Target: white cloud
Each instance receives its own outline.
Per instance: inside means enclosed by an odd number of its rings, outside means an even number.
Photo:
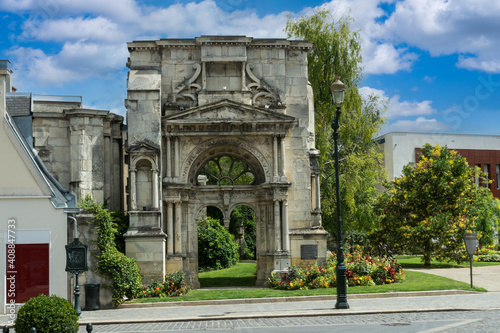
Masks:
[[[413,101],[400,101],[401,97],[400,95],[395,95],[389,98],[383,90],[376,89],[369,87],[361,87],[359,91],[362,97],[366,98],[366,96],[373,95],[377,96],[382,100],[388,101],[387,113],[383,115],[389,119],[392,119],[400,117],[405,117],[420,116],[429,115],[437,113],[437,110],[431,107],[432,101],[428,100],[420,101],[421,102]]]
[[[379,27],[371,37],[397,44],[404,44],[414,46],[429,51],[431,55],[436,56],[455,54],[468,55],[462,57],[456,65],[468,69],[477,69],[488,72],[500,72],[500,61],[496,53],[500,46],[500,36],[498,32],[500,28],[500,2],[496,0],[473,1],[467,0],[441,1],[429,0],[407,0],[396,2],[395,12],[383,23]]]
[[[121,46],[111,45],[108,46],[82,42],[66,43],[58,54],[51,55],[45,53],[39,49],[19,47],[11,49],[8,53],[14,60],[16,66],[28,69],[26,73],[20,73],[20,76],[26,76],[26,79],[33,79],[38,81],[42,85],[47,85],[51,84],[60,85],[68,82],[81,80],[92,77],[107,77],[114,74],[115,71],[123,66],[123,60],[126,59],[127,53],[125,45]]]
[[[430,115],[435,113],[438,111],[431,107],[432,101],[426,100],[420,102],[414,101],[400,101],[400,95],[394,95],[390,100],[386,117],[390,119],[391,118],[413,116]]]
[[[445,132],[450,130],[450,127],[446,124],[435,119],[428,119],[423,117],[419,117],[414,120],[399,120],[395,122],[384,125],[380,133],[397,132]]]
[[[38,22],[29,21],[24,24],[25,32],[29,38],[34,38],[41,41],[55,41],[59,42],[70,41],[76,41],[84,39],[88,39],[114,43],[124,40],[128,37],[123,28],[116,23],[102,17],[92,18],[87,18],[79,17],[77,18],[71,18]]]

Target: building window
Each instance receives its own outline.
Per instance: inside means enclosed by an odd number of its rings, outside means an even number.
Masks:
[[[500,189],[500,166],[498,163],[496,166],[496,183],[497,189]]]
[[[207,185],[231,186],[232,185],[252,185],[255,181],[255,177],[253,172],[250,167],[244,162],[236,158],[228,156],[223,156],[214,158],[206,163],[198,174],[198,181],[201,176],[206,176],[207,181]]]

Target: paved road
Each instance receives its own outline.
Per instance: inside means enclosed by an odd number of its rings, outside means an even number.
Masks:
[[[95,326],[94,333],[116,332],[125,333],[139,333],[194,332],[198,333],[210,331],[225,332],[232,332],[259,333],[263,332],[276,333],[327,333],[339,331],[344,331],[352,333],[395,333],[404,332],[408,333],[419,332],[431,333],[436,332],[471,333],[469,332],[496,333],[500,331],[500,310],[492,310],[490,311],[463,311],[429,312],[359,315],[278,318],[266,318],[180,322],[131,324],[101,325]],[[82,327],[78,333],[86,333]]]

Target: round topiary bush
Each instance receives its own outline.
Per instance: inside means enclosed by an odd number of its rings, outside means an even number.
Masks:
[[[198,222],[198,261],[200,270],[204,270],[228,268],[237,263],[239,259],[238,248],[233,236],[223,227],[219,221],[207,217],[206,219]]]
[[[40,295],[40,296],[32,298],[20,307],[15,322],[15,329],[16,333],[28,333],[32,327],[36,328],[37,333],[74,333],[78,332],[78,317],[70,302],[62,298],[55,295],[48,296]]]

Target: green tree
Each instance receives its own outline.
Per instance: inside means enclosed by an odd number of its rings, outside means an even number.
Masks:
[[[237,263],[239,259],[238,246],[235,242],[234,237],[221,225],[220,221],[209,217],[201,221],[198,221],[198,264],[200,270],[221,269],[230,267]]]
[[[499,205],[486,187],[476,185],[474,180],[477,175],[482,182],[486,182],[484,176],[480,171],[469,166],[466,160],[454,151],[450,150],[446,147],[432,146],[427,144],[423,148],[416,165],[408,165],[403,168],[402,175],[384,184],[387,190],[378,199],[377,205],[378,211],[381,216],[381,228],[379,232],[385,242],[391,246],[399,246],[418,253],[422,253],[425,265],[429,265],[432,257],[442,260],[452,260],[460,262],[466,259],[463,238],[465,232],[476,232],[483,241],[489,240],[492,232],[492,227],[499,215]]]
[[[326,230],[332,232],[336,230],[336,214],[334,149],[331,125],[334,119],[335,109],[332,102],[330,87],[336,75],[340,76],[346,87],[345,99],[342,108],[339,133],[339,161],[343,230],[370,230],[377,225],[377,218],[371,206],[378,195],[376,187],[382,181],[384,173],[381,168],[382,154],[374,138],[384,121],[381,115],[387,104],[373,95],[363,101],[358,89],[362,79],[361,56],[361,48],[359,32],[351,30],[350,23],[354,20],[348,16],[335,19],[327,10],[320,10],[310,16],[305,16],[295,19],[289,17],[286,27],[288,38],[296,38],[310,41],[314,44],[308,56],[308,76],[314,92],[316,146],[321,152],[320,158],[322,209],[323,224]]]

